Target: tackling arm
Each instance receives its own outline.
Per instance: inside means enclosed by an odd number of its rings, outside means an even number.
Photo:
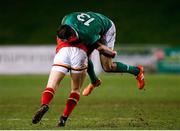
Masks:
[[[114,58],[116,56],[117,52],[115,51],[114,51],[106,46],[98,42],[96,43],[98,47],[96,48],[100,53],[101,54],[105,55],[103,56]]]

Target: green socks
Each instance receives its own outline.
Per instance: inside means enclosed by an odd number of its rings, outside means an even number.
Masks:
[[[111,72],[129,73],[132,74],[136,76],[138,75],[140,71],[139,68],[135,67],[137,66],[132,66],[124,64],[120,62],[114,62],[117,66],[116,65],[116,70]],[[99,80],[95,73],[93,64],[91,60],[88,60],[88,67],[87,72],[90,78],[92,84],[96,83],[97,80]]]
[[[95,73],[93,64],[91,60],[88,60],[88,67],[87,72],[90,78],[92,84],[96,83],[97,80],[99,80]]]
[[[116,63],[117,67],[116,66],[116,71],[115,72],[127,73],[134,74],[136,77],[138,75],[140,71],[139,68],[135,67],[137,66],[132,66],[124,64],[120,62],[113,62]]]

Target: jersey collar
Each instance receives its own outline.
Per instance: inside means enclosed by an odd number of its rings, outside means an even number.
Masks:
[[[79,40],[79,36],[76,30],[71,26],[70,26],[75,32],[76,34],[76,36]]]

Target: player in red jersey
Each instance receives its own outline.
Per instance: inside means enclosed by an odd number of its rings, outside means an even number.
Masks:
[[[40,107],[35,114],[32,120],[32,123],[35,124],[39,122],[42,118],[44,114],[48,111],[50,102],[51,102],[56,91],[59,86],[60,83],[63,79],[66,74],[66,73],[70,71],[71,81],[72,79],[72,85],[70,94],[63,112],[58,123],[58,127],[65,126],[66,119],[68,118],[78,102],[80,98],[80,88],[81,88],[85,78],[87,66],[88,54],[90,50],[90,52],[95,48],[99,51],[107,56],[112,57],[114,57],[115,53],[113,50],[111,50],[105,46],[97,42],[88,47],[84,44],[81,41],[78,37],[77,32],[72,27],[67,25],[63,25],[58,31],[57,36],[57,43],[56,54],[54,58],[54,63],[50,73],[47,85],[45,89],[42,94],[41,101],[41,105]]]

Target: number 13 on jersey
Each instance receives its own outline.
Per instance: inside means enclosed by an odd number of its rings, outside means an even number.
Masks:
[[[82,14],[77,15],[77,18],[78,20],[83,22],[85,24],[83,25],[89,26],[90,24],[94,19],[95,18],[91,18],[90,15],[89,15],[85,13],[80,13]]]

